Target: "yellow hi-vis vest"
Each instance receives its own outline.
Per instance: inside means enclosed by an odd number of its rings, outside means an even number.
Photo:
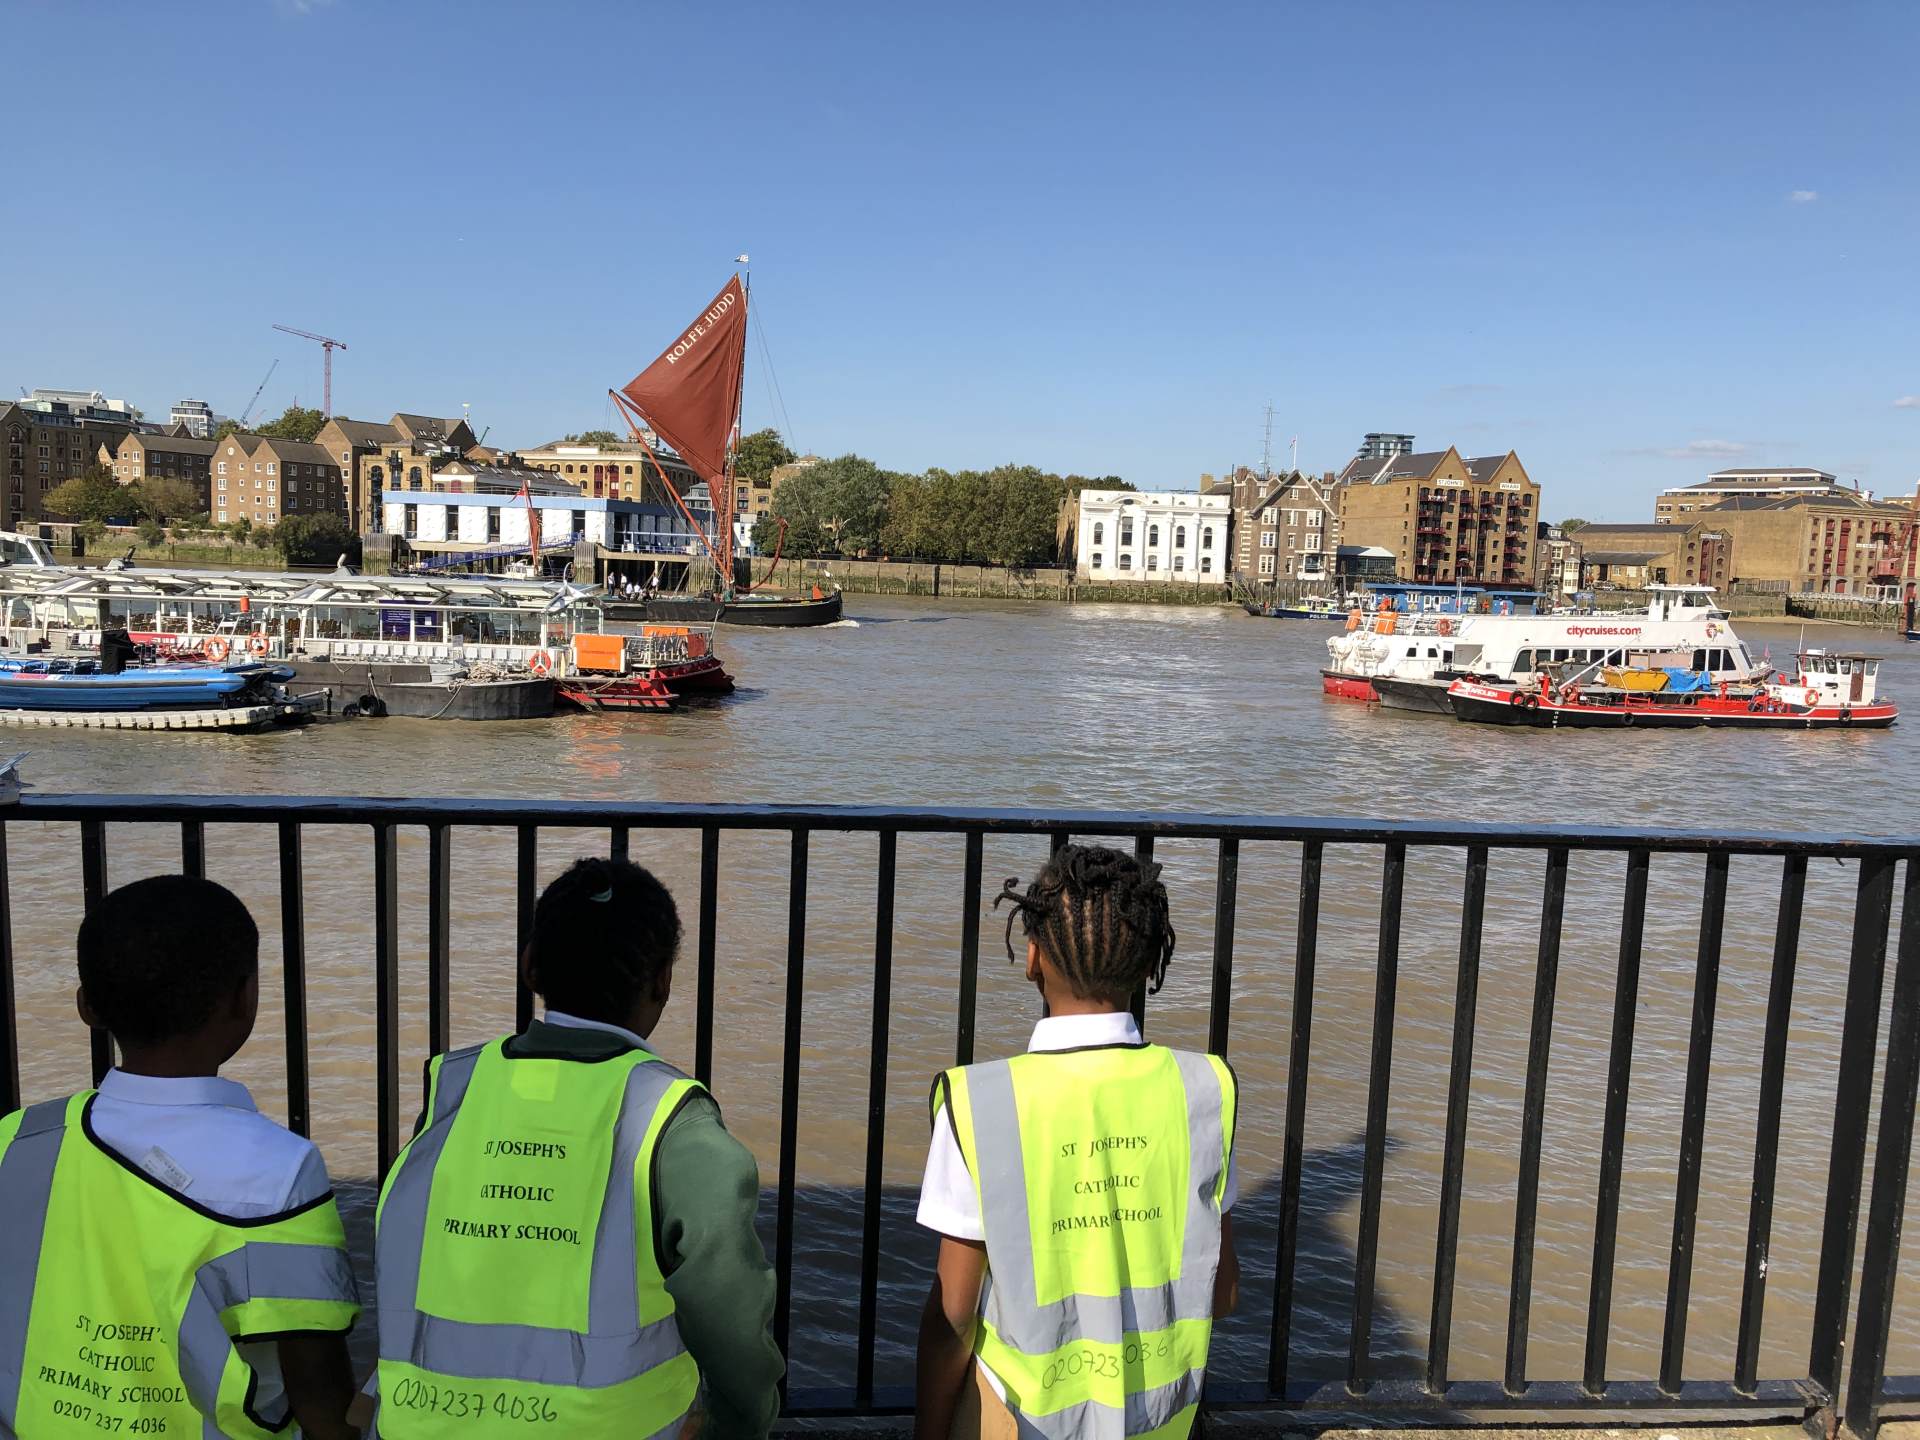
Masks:
[[[221,1217],[160,1185],[101,1144],[90,1125],[92,1092],[34,1105],[0,1120],[0,1436],[37,1440],[110,1434],[190,1440],[221,1436],[258,1440],[291,1433],[291,1416],[284,1398],[260,1414],[254,1372],[234,1347],[237,1342],[289,1333],[350,1330],[360,1306],[332,1193],[287,1214],[245,1220]]]
[[[999,1380],[1022,1433],[1062,1440],[1184,1436],[1190,1430],[1203,1387],[1220,1250],[1220,1211],[1234,1129],[1236,1085],[1224,1060],[1147,1044],[1028,1054],[946,1071],[934,1093],[935,1123],[950,1123],[981,1200],[988,1268],[975,1344],[977,1359]]]
[[[542,1434],[573,1440],[618,1436],[626,1440],[676,1433],[698,1394],[698,1366],[684,1349],[655,1249],[650,1190],[654,1150],[674,1113],[700,1086],[647,1051],[635,1050],[600,1061],[510,1056],[504,1040],[437,1058],[430,1065],[426,1123],[401,1154],[383,1189],[377,1219],[380,1433],[387,1440]]]

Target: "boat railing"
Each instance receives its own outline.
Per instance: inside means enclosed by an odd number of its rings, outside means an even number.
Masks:
[[[1207,896],[1197,956],[1159,998],[1132,997],[1146,1033],[1241,1059],[1242,1190],[1235,1212],[1246,1312],[1219,1322],[1208,1407],[1450,1421],[1495,1409],[1584,1419],[1659,1412],[1795,1418],[1817,1433],[1874,1436],[1883,1406],[1920,1400],[1920,1376],[1888,1373],[1889,1341],[1920,1325],[1914,1293],[1894,1309],[1920,1066],[1920,837],[1491,824],[1092,811],[265,796],[68,795],[31,791],[0,811],[0,1112],[78,1087],[35,1032],[24,1096],[16,953],[41,968],[120,866],[204,874],[236,855],[277,855],[277,922],[266,925],[262,981],[280,993],[285,1115],[296,1133],[365,1106],[374,1136],[359,1186],[384,1176],[408,1132],[423,1059],[536,1013],[517,971],[543,878],[580,853],[643,857],[675,876],[689,924],[686,984],[674,990],[692,1073],[724,1094],[748,1072],[777,1080],[778,1103],[765,1106],[777,1341],[793,1362],[786,1413],[816,1418],[912,1413],[910,1353],[923,1273],[898,1258],[912,1202],[889,1178],[898,1148],[924,1145],[926,1067],[984,1059],[977,1036],[1012,1034],[1017,973],[981,965],[994,914],[986,876],[1020,872],[1072,838],[1098,838],[1168,864],[1170,882]],[[514,925],[454,986],[460,900],[486,882],[507,886]],[[1327,1144],[1307,1122],[1341,1098],[1325,1090],[1328,1054],[1357,1054],[1367,1099],[1354,1136]],[[722,858],[753,866],[740,891],[764,917],[768,865],[783,871],[784,927],[748,938],[721,888]],[[1407,1031],[1435,982],[1450,989],[1451,1063],[1406,1065]],[[1455,1317],[1462,1252],[1501,1256],[1501,1319]],[[1760,1039],[1732,1057],[1720,1012],[1725,987],[1766,991]],[[1553,1255],[1552,1306],[1534,1309],[1538,1236],[1592,1234],[1591,1267]],[[1523,1045],[1478,1023],[1485,988],[1530,987]],[[779,979],[766,1034],[736,1006],[767,991],[734,968],[770,955]],[[328,975],[325,1065],[312,1065],[310,962]],[[1656,1213],[1672,1237],[1656,1254],[1622,1234],[1623,1215]],[[825,1106],[865,1161],[819,1159]],[[1393,1128],[1412,1103],[1443,1114],[1429,1143]],[[339,1015],[365,1015],[372,1041],[363,1057],[340,1039]],[[1667,1116],[1658,1146],[1629,1145],[1630,1116]],[[1475,1100],[1490,1085],[1519,1091],[1508,1125]],[[1758,908],[1774,939],[1751,950],[1731,923]],[[1489,1360],[1465,1365],[1452,1353],[1457,1333],[1484,1334]],[[1595,1113],[1555,1100],[1589,1066]],[[1516,907],[1537,900],[1538,941],[1515,944]],[[1807,1034],[1819,1035],[1822,1081],[1787,1083],[1805,1067]],[[1686,965],[1689,1002],[1643,964]],[[1685,962],[1666,958],[1681,904],[1689,906]],[[92,1032],[94,1079],[113,1064],[111,1037]],[[1782,1135],[1786,1110],[1818,1129],[1812,1145]],[[850,1095],[842,1072],[818,1067],[856,1057],[866,1081]],[[1357,966],[1371,973],[1358,1011],[1344,1003]],[[815,1008],[857,990],[862,1016]],[[1820,986],[1795,977],[1802,950],[1820,962]],[[1580,919],[1597,901],[1609,919],[1605,938]],[[1394,1292],[1421,1296],[1423,1315],[1401,1316]],[[1790,1204],[1774,1203],[1782,1174],[1803,1187]],[[795,1257],[846,1256],[843,1272]],[[73,868],[79,895],[47,880]]]

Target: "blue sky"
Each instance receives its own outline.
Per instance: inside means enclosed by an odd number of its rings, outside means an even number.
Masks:
[[[1910,82],[1920,9],[1910,4],[1044,6],[431,4],[359,0],[234,0],[218,5],[0,1],[9,52],[66,58],[9,66],[0,113],[15,158],[0,213],[0,387],[97,387],[156,411],[186,394],[236,413],[277,356],[263,410],[320,399],[319,347],[272,332],[275,321],[336,336],[335,411],[471,413],[493,442],[521,446],[612,421],[605,391],[635,375],[726,280],[732,255],[747,250],[782,414],[756,339],[749,369],[747,424],[786,423],[803,449],[862,452],[895,469],[1023,462],[1174,488],[1260,454],[1264,408],[1274,404],[1276,459],[1297,433],[1303,467],[1338,468],[1368,429],[1402,430],[1471,455],[1517,448],[1557,515],[1649,519],[1652,493],[1736,462],[1815,464],[1881,492],[1911,492],[1920,473],[1920,92]]]

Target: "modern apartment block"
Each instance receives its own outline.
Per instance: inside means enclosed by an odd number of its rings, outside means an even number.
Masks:
[[[170,424],[184,426],[191,437],[200,440],[211,440],[224,417],[217,416],[207,402],[195,399],[183,399],[173,403],[170,413]]]

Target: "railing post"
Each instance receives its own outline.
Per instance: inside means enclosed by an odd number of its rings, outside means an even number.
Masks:
[[[982,831],[972,830],[966,833],[961,944],[956,1034],[955,1065],[967,1065],[973,1062],[976,1024],[981,900],[984,837]]]
[[[450,1024],[450,828],[444,823],[429,825],[428,890],[428,949],[429,1055],[439,1055],[447,1052],[451,1045]]]
[[[1227,836],[1220,841],[1216,888],[1213,957],[1209,1010],[1209,1052],[1223,1056],[1227,1054],[1230,1035],[1239,859],[1239,839]]]
[[[382,821],[374,825],[376,1040],[376,1133],[379,1177],[383,1182],[398,1152],[400,1141],[398,1058],[398,966],[399,932],[396,826]]]
[[[1623,904],[1595,1224],[1582,1388],[1595,1399],[1604,1395],[1623,1153],[1651,854],[1645,847],[1629,851]]]
[[[1284,1397],[1287,1384],[1298,1239],[1298,1220],[1304,1164],[1304,1130],[1309,1069],[1323,845],[1318,839],[1303,842],[1296,928],[1295,972],[1288,1060],[1288,1078],[1281,1191],[1267,1384],[1269,1397]]]
[[[11,894],[7,847],[7,831],[5,821],[0,819],[0,1116],[21,1107],[14,954],[11,920]]]
[[[1812,1323],[1809,1375],[1835,1405],[1840,1394],[1843,1344],[1863,1175],[1894,878],[1894,860],[1876,855],[1861,860],[1860,866],[1832,1129],[1833,1133],[1824,1211],[1824,1228]]]
[[[792,1291],[793,1221],[796,1188],[800,1055],[802,1030],[807,903],[809,830],[796,827],[791,836],[787,963],[780,1114],[778,1190],[776,1200],[776,1307],[773,1319],[775,1341],[783,1356],[790,1356],[790,1322]],[[782,1394],[788,1381],[782,1377]]]
[[[538,885],[538,828],[523,824],[517,828],[516,847],[516,937],[513,961],[515,980],[515,1033],[525,1033],[534,1019],[535,997],[521,973],[521,961],[531,937]]]
[[[1873,1181],[1861,1273],[1861,1290],[1854,1345],[1848,1368],[1845,1413],[1846,1427],[1861,1440],[1872,1440],[1878,1430],[1910,1168],[1916,1102],[1920,1100],[1920,853],[1907,856],[1898,945]]]
[[[1434,1276],[1429,1333],[1429,1353],[1425,1387],[1430,1394],[1442,1394],[1446,1391],[1460,1211],[1477,1012],[1477,1001],[1488,864],[1488,847],[1478,844],[1468,849],[1461,923]]]
[[[1393,840],[1385,846],[1380,907],[1379,932],[1363,1167],[1346,1387],[1351,1395],[1363,1395],[1372,1383],[1370,1349],[1383,1181],[1386,1152],[1399,950],[1407,845]]]
[[[867,1104],[867,1145],[864,1187],[858,1333],[856,1355],[856,1404],[863,1407],[872,1403],[878,1301],[877,1290],[882,1209],[892,956],[898,833],[884,829],[878,836],[872,1009],[870,1031],[870,1068]]]
[[[713,1019],[717,958],[717,915],[719,876],[720,834],[717,827],[709,825],[702,828],[697,966],[695,1057],[695,1076],[704,1085],[711,1085],[713,1061]]]
[[[1736,1351],[1734,1389],[1752,1396],[1757,1384],[1781,1115],[1799,941],[1808,863],[1805,854],[1790,854],[1784,861],[1766,1022],[1756,1128],[1746,1258]]]
[[[82,820],[81,827],[84,911],[89,913],[108,892],[108,874],[104,822],[97,820]],[[114,1063],[113,1042],[110,1033],[104,1027],[94,1026],[90,1033],[90,1056],[93,1084],[98,1085]]]
[[[310,1136],[310,1100],[305,969],[302,834],[299,820],[280,821],[278,832],[284,1032],[288,1069],[287,1097],[289,1129],[302,1136]]]

